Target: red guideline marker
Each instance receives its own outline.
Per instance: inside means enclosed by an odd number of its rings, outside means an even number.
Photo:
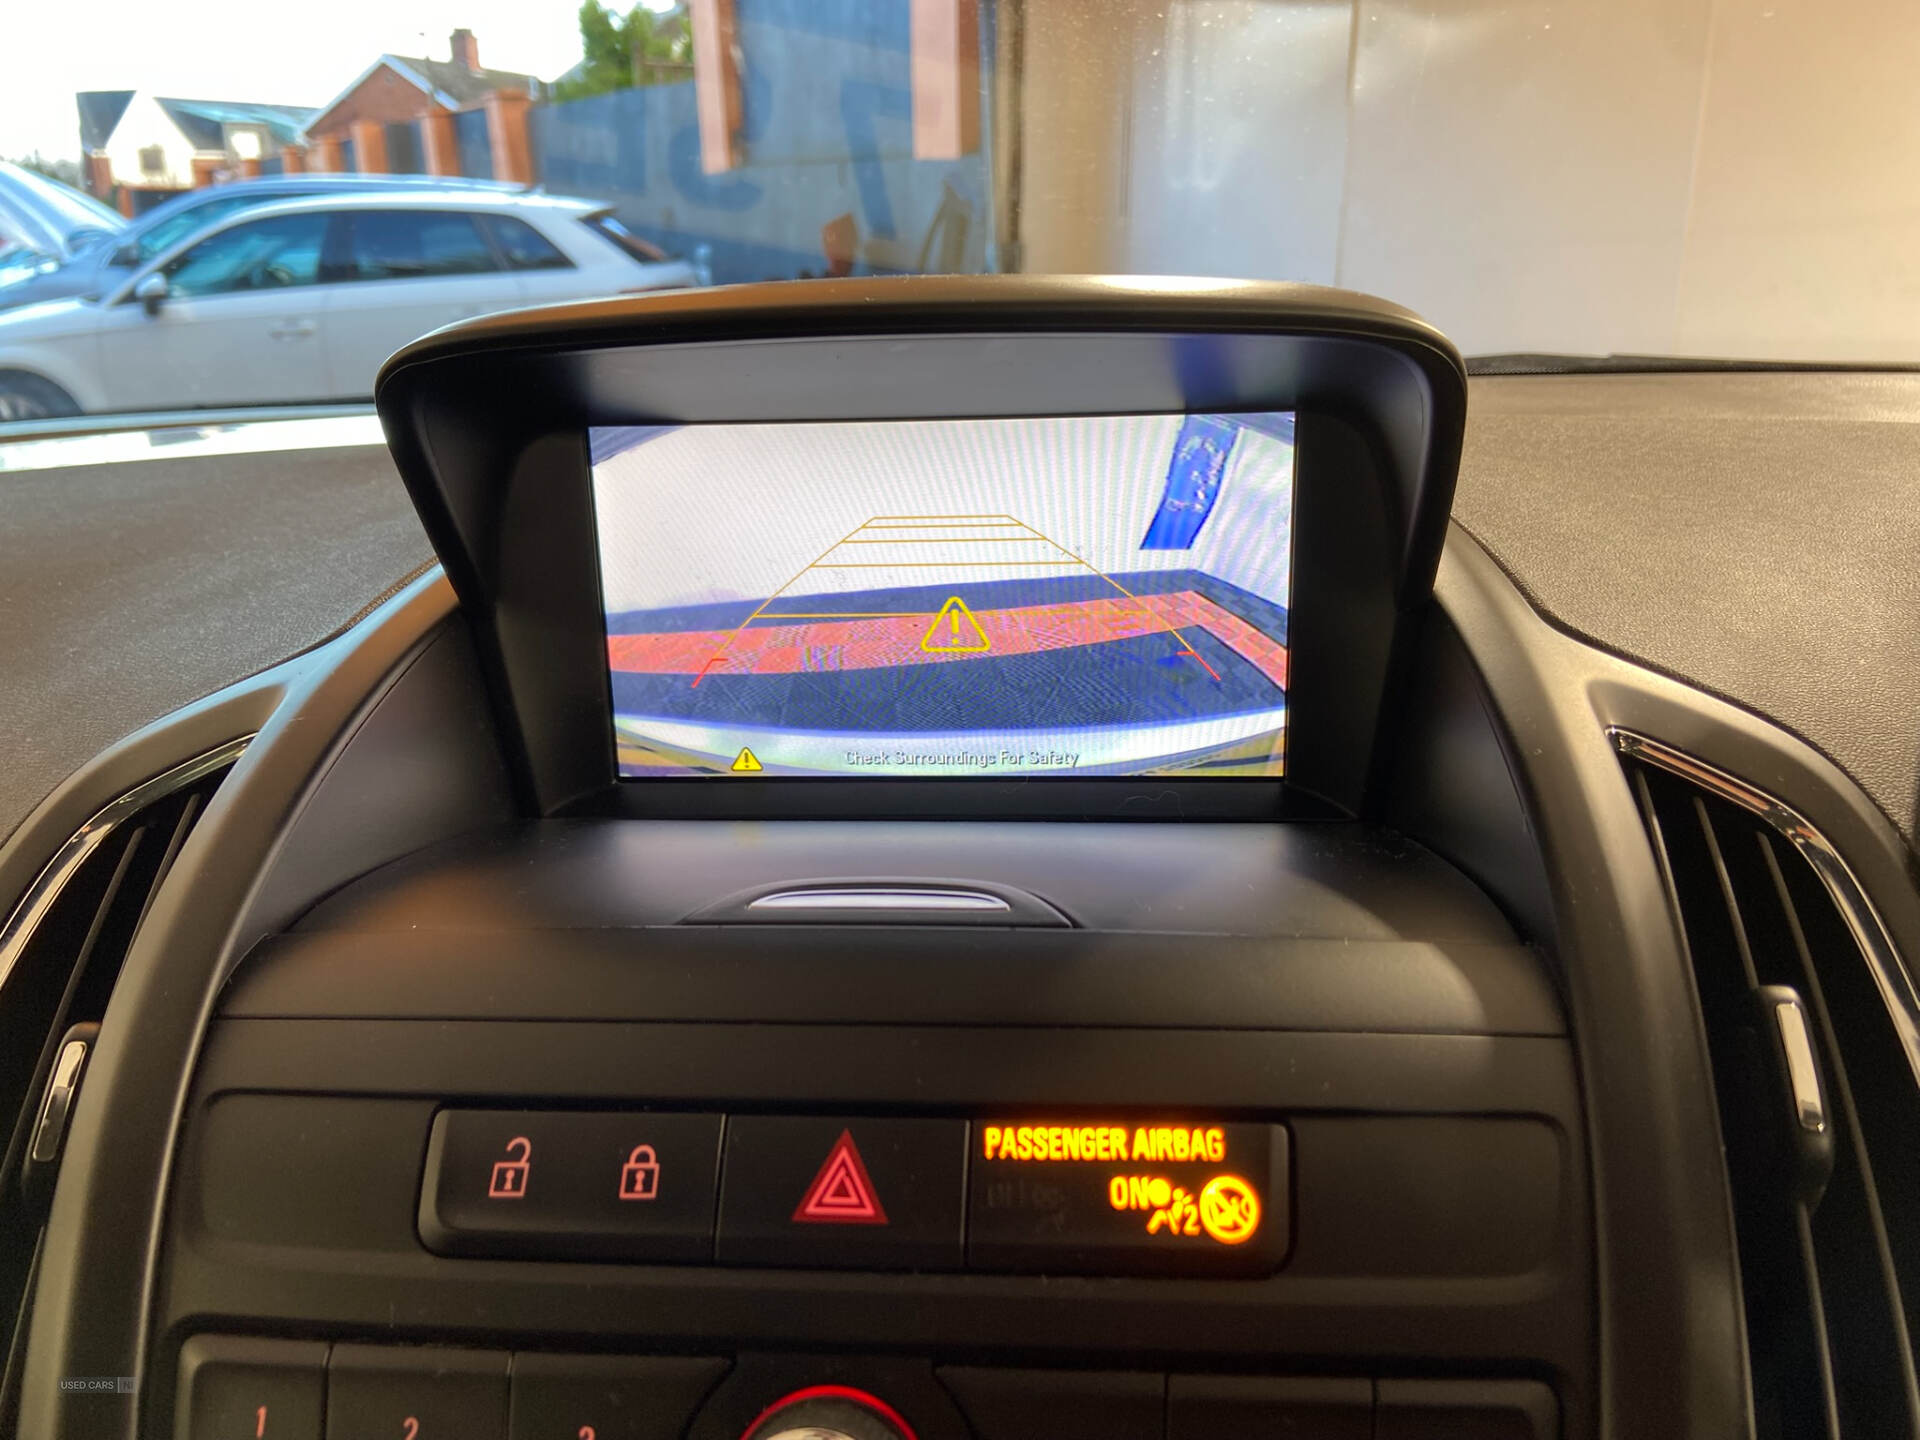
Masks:
[[[868,1225],[885,1225],[889,1223],[874,1186],[849,1131],[843,1130],[792,1217],[793,1223]]]
[[[1198,662],[1217,683],[1221,677],[1208,662],[1194,649],[1187,647],[1176,653],[1190,656]]]

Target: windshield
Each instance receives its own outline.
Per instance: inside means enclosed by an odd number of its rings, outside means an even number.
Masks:
[[[1,98],[0,220],[0,423],[169,407],[364,402],[391,349],[428,330],[489,311],[712,283],[934,272],[1185,274],[1302,281],[1372,292],[1420,311],[1471,354],[1524,370],[1535,355],[1869,364],[1920,362],[1920,213],[1911,200],[1920,113],[1910,99],[1920,8],[1901,0],[1826,6],[1676,0],[1651,6],[1533,0],[1028,0],[403,0],[348,0],[326,12],[253,10],[234,26],[161,23],[131,0],[101,0],[80,37],[59,6],[18,6],[7,22],[8,83]],[[394,176],[442,210],[431,230],[352,218]],[[255,186],[222,198],[220,186],[274,177],[327,176],[318,201]],[[84,226],[112,229],[170,206],[133,244],[75,245]],[[223,228],[325,204],[323,217],[214,244]],[[143,304],[85,305],[78,298],[135,288]]]
[[[132,245],[122,248],[132,252],[115,258],[141,263],[171,248],[174,244],[226,215],[260,201],[258,196],[239,195],[221,198],[192,199],[177,211],[156,219],[142,230]]]

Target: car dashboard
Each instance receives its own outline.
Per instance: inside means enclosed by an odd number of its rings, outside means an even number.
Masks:
[[[1859,552],[1809,547],[1781,508],[1805,461],[1836,515],[1868,516],[1912,445],[1912,394],[1852,377],[1468,381],[1445,338],[1391,305],[1307,287],[983,279],[819,282],[530,311],[442,331],[389,361],[378,402],[398,481],[369,447],[148,462],[260,483],[247,592],[180,615],[179,661],[132,653],[66,744],[46,728],[0,861],[0,1088],[18,1112],[1,1176],[10,1349],[2,1424],[33,1436],[648,1440],[1026,1440],[1030,1437],[1678,1437],[1920,1434],[1909,1316],[1920,1297],[1920,1009],[1913,815],[1911,520],[1892,517]],[[712,744],[634,716],[607,658],[620,650],[608,480],[588,433],[725,427],[1279,414],[1296,449],[1284,673],[1284,746],[1063,776],[1050,740],[1027,775],[805,774],[773,725],[703,709]],[[888,685],[985,663],[942,599]],[[1152,673],[1253,665],[1271,650],[1222,619]],[[999,592],[961,609],[987,650],[1015,648]],[[1768,557],[1830,569],[1817,604]],[[1690,453],[1727,483],[1675,491]],[[301,569],[332,546],[344,571],[329,588]],[[1751,613],[1791,595],[1831,618]],[[169,542],[192,554],[212,531],[189,520]],[[994,520],[933,506],[936,528]],[[645,551],[632,594],[673,557]],[[1035,590],[1034,607],[1103,603]]]

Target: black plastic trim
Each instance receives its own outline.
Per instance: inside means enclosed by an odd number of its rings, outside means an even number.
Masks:
[[[134,1435],[139,1421],[131,1404],[107,1419],[96,1396],[61,1390],[62,1376],[145,1374],[145,1318],[149,1312],[173,1143],[202,1034],[221,984],[239,952],[237,930],[289,820],[329,757],[343,749],[366,708],[401,662],[452,611],[452,591],[437,573],[415,582],[342,637],[138,734],[56,793],[29,824],[33,828],[131,766],[136,756],[166,757],[146,766],[140,778],[235,734],[258,731],[255,741],[216,794],[153,903],[124,964],[92,1059],[87,1091],[74,1116],[50,1215],[28,1341],[21,1422],[23,1435]]]
[[[1449,342],[1408,312],[1368,297],[1305,286],[1252,283],[977,276],[888,278],[727,288],[505,314],[436,333],[396,355],[380,375],[377,400],[398,466],[474,628],[525,806],[531,814],[969,816],[1239,818],[1363,813],[1375,800],[1403,616],[1429,596],[1465,425],[1465,373]],[[616,781],[585,430],[592,424],[1187,412],[1193,410],[1297,411],[1296,573],[1289,627],[1291,673],[1287,774],[1282,782],[1165,779]]]
[[[1748,1434],[1752,1424],[1736,1254],[1704,1036],[1667,894],[1608,730],[1627,729],[1684,750],[1777,796],[1824,832],[1861,881],[1900,951],[1920,954],[1920,901],[1908,872],[1908,853],[1890,823],[1837,767],[1810,747],[1763,719],[1567,637],[1537,614],[1475,539],[1456,525],[1437,581],[1436,598],[1453,623],[1501,721],[1505,752],[1534,825],[1551,885],[1559,972],[1579,1050],[1592,1149],[1599,1284],[1603,1436]]]

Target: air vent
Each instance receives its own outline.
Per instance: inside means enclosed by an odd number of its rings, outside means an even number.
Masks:
[[[0,1234],[31,1235],[38,1227],[45,1197],[22,1192],[22,1164],[48,1076],[68,1027],[100,1022],[134,936],[196,821],[244,747],[243,739],[175,768],[109,805],[77,833],[45,869],[0,928],[0,1133],[7,1141],[0,1167]],[[0,1346],[19,1313],[32,1247],[0,1245]]]
[[[1913,984],[1845,863],[1802,817],[1754,788],[1654,741],[1615,735],[1669,887],[1692,967],[1715,1083],[1740,1260],[1757,1433],[1762,1440],[1920,1436],[1912,1345],[1920,1303],[1920,1057]]]

